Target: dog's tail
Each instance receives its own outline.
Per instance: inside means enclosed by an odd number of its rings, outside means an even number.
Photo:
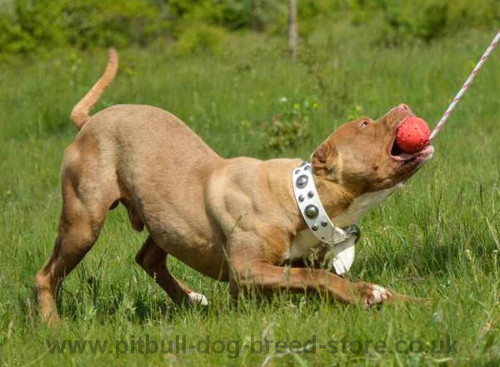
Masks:
[[[115,49],[111,48],[109,51],[108,63],[104,72],[100,79],[98,80],[90,90],[74,107],[71,113],[70,118],[79,131],[89,118],[89,111],[99,99],[105,89],[113,80],[118,69],[118,55]]]

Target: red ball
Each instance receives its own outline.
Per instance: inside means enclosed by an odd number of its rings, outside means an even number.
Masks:
[[[414,116],[411,116],[406,118],[398,128],[396,138],[397,144],[403,152],[410,153],[414,153],[419,151],[429,144],[430,129],[424,120]]]

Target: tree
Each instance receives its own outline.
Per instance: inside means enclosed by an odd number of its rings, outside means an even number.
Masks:
[[[288,19],[289,41],[289,50],[293,58],[297,57],[296,56],[296,51],[298,39],[297,28],[297,15],[296,0],[289,0],[289,10]]]

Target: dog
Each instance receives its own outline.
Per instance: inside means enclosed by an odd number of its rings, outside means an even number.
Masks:
[[[307,265],[307,258],[322,245],[308,225],[294,195],[293,172],[302,169],[302,159],[273,159],[265,161],[246,157],[224,159],[207,146],[195,133],[175,116],[159,108],[145,105],[115,105],[90,116],[89,111],[115,77],[118,67],[118,54],[112,49],[103,75],[72,111],[70,118],[79,131],[74,142],[65,150],[61,168],[62,208],[57,237],[52,255],[35,277],[41,318],[53,325],[59,320],[56,297],[59,284],[79,263],[97,240],[108,211],[122,203],[127,209],[132,227],[139,232],[147,228],[149,236],[135,257],[136,261],[166,292],[175,303],[209,304],[207,298],[173,278],[166,266],[167,255],[173,256],[202,274],[220,281],[228,281],[231,295],[236,298],[250,290],[265,294],[278,290],[297,292],[314,291],[346,303],[359,303],[365,307],[386,302],[406,302],[411,298],[380,286],[362,281],[350,282],[334,271]],[[366,117],[342,125],[312,152],[309,168],[321,203],[335,230],[352,226],[371,207],[385,199],[432,157],[433,149],[430,145],[415,154],[402,153],[395,141],[397,128],[405,118],[415,115],[406,105],[400,104],[376,121]]]

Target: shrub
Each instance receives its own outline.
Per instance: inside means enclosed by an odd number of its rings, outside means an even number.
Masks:
[[[500,2],[495,0],[475,0],[472,2],[468,0],[457,0],[449,2],[447,15],[449,28],[452,30],[463,27],[490,27],[488,26],[497,27],[500,20]]]
[[[376,2],[372,2],[365,0],[352,0],[350,6],[353,13],[352,21],[356,24],[366,23],[374,20],[382,20],[375,28],[379,32],[378,40],[387,45],[395,45],[409,41],[420,40],[428,43],[448,32],[461,28],[484,27],[496,27],[500,18],[500,3],[496,0],[479,0],[475,1],[461,0],[418,0],[411,1],[389,0],[383,0]]]
[[[75,45],[82,49],[91,46],[125,46],[133,43],[141,45],[146,43],[168,28],[160,9],[147,0],[23,0],[13,0],[10,9],[4,7],[0,15],[0,51],[15,53],[26,53],[39,49],[47,49],[67,45]]]
[[[295,102],[289,101],[285,96],[280,99],[281,112],[273,117],[271,122],[266,127],[265,133],[267,138],[267,144],[265,148],[275,152],[283,152],[286,150],[296,148],[298,143],[303,141],[309,136],[310,118],[313,112],[319,108],[320,104],[313,99],[305,99],[300,102]]]
[[[223,28],[205,24],[200,24],[186,29],[181,35],[176,46],[178,51],[182,54],[188,54],[197,52],[220,53],[223,49],[224,42],[227,34]]]
[[[389,43],[397,43],[397,39],[406,39],[412,37],[426,41],[429,41],[441,35],[445,29],[447,24],[447,5],[445,2],[436,0],[422,0],[419,2],[401,2],[397,0],[384,0],[384,19],[387,26],[385,35]]]
[[[231,30],[247,28],[259,31],[263,31],[268,25],[272,23],[278,18],[286,14],[286,3],[278,1],[256,0],[220,0],[216,1],[212,1],[211,7],[216,10],[208,13],[207,21],[217,24]]]
[[[287,30],[288,1],[284,0],[277,1],[261,0],[8,0],[0,1],[0,53],[28,53],[43,49],[48,49],[71,45],[79,48],[138,45],[145,45],[159,38],[182,39],[183,47],[198,49],[218,43],[214,40],[223,33],[220,28],[230,31],[245,29],[264,31],[284,37]],[[367,24],[378,36],[378,41],[387,45],[395,45],[407,41],[421,40],[429,42],[445,33],[464,27],[494,27],[500,22],[500,0],[377,0],[297,0],[299,35],[305,40],[319,24],[350,19],[356,25]]]

